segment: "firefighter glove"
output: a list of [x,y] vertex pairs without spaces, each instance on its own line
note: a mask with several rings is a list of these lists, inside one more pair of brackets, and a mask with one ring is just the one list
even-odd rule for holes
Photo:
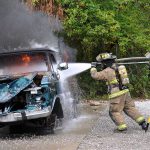
[[93,66],[90,70],[90,73],[92,73],[98,70],[94,67]]

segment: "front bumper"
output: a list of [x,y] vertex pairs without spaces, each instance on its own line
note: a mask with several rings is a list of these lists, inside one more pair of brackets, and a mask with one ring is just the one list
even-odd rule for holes
[[21,112],[14,112],[14,113],[12,112],[5,115],[0,115],[0,123],[11,123],[15,122],[28,120],[42,118],[47,117],[51,114],[52,110],[51,107],[46,107],[48,108],[45,108],[41,110],[36,110],[32,111],[34,110],[30,111],[26,110]]

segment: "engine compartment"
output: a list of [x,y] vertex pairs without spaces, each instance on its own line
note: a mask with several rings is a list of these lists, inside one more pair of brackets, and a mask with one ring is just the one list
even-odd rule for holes
[[[40,110],[44,108],[44,107],[51,106],[53,98],[56,93],[56,90],[52,89],[55,86],[49,86],[55,83],[50,81],[50,77],[48,76],[36,74],[33,78],[28,86],[23,89],[21,89],[19,93],[15,94],[12,98],[5,102],[1,102],[0,105],[0,115],[3,115],[12,112],[20,112],[26,110],[31,111],[36,110]],[[12,84],[19,82],[20,78],[19,79],[15,79],[15,81],[11,79],[10,79],[3,81],[0,82],[0,85],[8,84],[11,88],[8,90],[7,94],[7,96],[12,89],[14,93],[17,87],[18,89],[18,84],[11,86],[10,83]],[[46,81],[48,82],[45,82]]]

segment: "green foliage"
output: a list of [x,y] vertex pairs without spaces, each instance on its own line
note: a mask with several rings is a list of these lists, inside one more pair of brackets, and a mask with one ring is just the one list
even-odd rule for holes
[[82,48],[82,50],[86,50],[86,54],[88,59],[92,59],[91,56],[96,49],[98,52],[107,51],[113,51],[112,46],[119,42],[120,53],[124,56],[126,56],[129,49],[136,50],[142,48],[145,52],[149,48],[150,44],[150,37],[148,36],[150,31],[149,26],[149,15],[148,11],[149,5],[149,0],[142,1],[126,0],[116,1],[118,0],[109,0],[103,1],[95,0],[83,0],[77,1],[73,0],[71,3],[69,0],[59,0],[66,9],[65,10],[66,16],[64,22],[64,29],[67,35],[73,43],[75,40],[79,41]]
[[32,4],[35,5],[39,3],[39,0],[32,0]]
[[[149,46],[150,48],[150,1],[148,0],[100,0],[71,0],[57,0],[57,2],[61,3],[64,9],[65,13],[65,17],[63,21],[64,29],[64,35],[68,43],[78,49],[78,54],[77,61],[88,62],[95,61],[95,58],[98,53],[106,51],[116,53],[117,57],[122,57],[143,56],[148,51],[150,51]],[[149,80],[147,76],[147,72],[146,67],[138,66],[135,71],[134,67],[129,68],[131,82],[132,86],[130,87],[133,94],[133,96],[144,96],[148,97],[150,93],[148,89],[150,88],[148,84]],[[83,75],[83,80],[80,81],[81,85],[85,91],[88,91],[90,96],[94,96],[96,90],[100,86],[99,83],[92,81],[90,87],[88,87],[90,76]],[[137,72],[141,70],[141,73]]]
[[130,83],[130,90],[132,94],[133,97],[139,97],[144,98],[142,97],[148,98],[150,95],[150,90],[149,92],[150,87],[150,83],[149,76],[150,71],[147,65],[140,65],[140,66],[135,65],[133,66],[128,67],[128,69],[130,81],[131,85]]

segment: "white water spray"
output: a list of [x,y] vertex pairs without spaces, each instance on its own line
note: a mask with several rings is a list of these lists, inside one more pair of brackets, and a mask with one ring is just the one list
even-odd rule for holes
[[70,77],[73,76],[74,76],[83,72],[91,68],[91,64],[89,63],[68,63],[68,69],[63,71],[60,71],[61,78],[65,79]]
[[[80,96],[80,95],[79,92],[80,93],[79,89],[75,89],[76,91],[74,92],[78,93],[78,95],[77,97],[74,97],[73,94],[74,91],[71,91],[70,87],[69,89],[69,83],[68,79],[71,77],[81,73],[87,70],[91,67],[91,64],[89,63],[70,63],[68,64],[68,68],[67,70],[59,71],[60,75],[60,87],[62,94],[61,94],[62,96],[64,108],[64,112],[66,115],[68,117],[64,119],[66,119],[75,118],[77,116],[78,112],[77,113],[77,108],[76,104]],[[77,83],[73,83],[76,84],[77,86]]]

